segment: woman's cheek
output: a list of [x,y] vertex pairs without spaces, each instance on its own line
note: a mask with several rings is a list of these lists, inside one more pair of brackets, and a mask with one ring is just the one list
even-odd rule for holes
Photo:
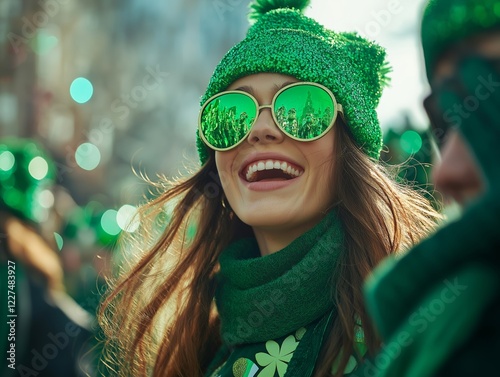
[[233,182],[234,178],[232,173],[232,169],[234,158],[234,153],[228,152],[216,152],[216,164],[222,188],[226,192],[226,190],[230,188]]

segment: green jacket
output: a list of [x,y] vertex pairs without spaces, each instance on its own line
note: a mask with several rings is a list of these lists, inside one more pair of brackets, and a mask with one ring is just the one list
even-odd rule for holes
[[[500,350],[500,156],[498,145],[500,138],[500,91],[495,91],[488,99],[483,101],[478,109],[463,119],[459,129],[469,144],[484,177],[486,192],[467,208],[461,219],[441,229],[434,235],[417,246],[398,261],[391,259],[376,270],[373,278],[367,282],[365,295],[367,307],[384,341],[384,345],[380,353],[357,372],[357,376],[413,376],[417,377],[436,376],[495,376],[500,374],[497,361]],[[481,57],[471,57],[463,60],[458,66],[452,87],[434,88],[441,109],[450,109],[455,103],[462,103],[477,89],[477,77],[488,77],[500,83],[500,76],[495,67]]]

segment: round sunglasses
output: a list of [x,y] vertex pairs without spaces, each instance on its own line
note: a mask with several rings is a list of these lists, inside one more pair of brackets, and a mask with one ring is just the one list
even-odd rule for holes
[[239,91],[225,91],[217,94],[208,99],[201,109],[198,121],[200,138],[212,149],[218,151],[226,151],[235,147],[245,140],[256,121],[261,109],[270,108],[275,122],[279,129],[289,137],[295,140],[306,142],[318,139],[325,135],[333,126],[339,113],[343,116],[342,106],[338,104],[332,92],[322,85],[310,82],[297,82],[280,89],[274,96],[270,105],[259,105],[256,99],[247,92]]

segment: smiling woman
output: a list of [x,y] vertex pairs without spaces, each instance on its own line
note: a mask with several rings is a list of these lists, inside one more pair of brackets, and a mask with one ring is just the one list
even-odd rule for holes
[[[105,360],[119,376],[240,376],[278,377],[338,376],[352,374],[360,360],[378,351],[379,340],[366,315],[362,297],[362,281],[385,256],[408,248],[431,230],[438,215],[419,193],[392,180],[378,161],[381,145],[381,131],[375,110],[388,72],[384,49],[353,33],[333,33],[301,13],[309,2],[304,0],[258,1],[252,4],[254,22],[244,40],[230,50],[218,65],[202,99],[199,120],[198,147],[202,168],[185,180],[157,184],[161,195],[142,209],[141,233],[136,238],[139,258],[118,277],[101,310],[101,324],[107,337]],[[158,224],[158,215],[175,202],[171,218]],[[188,231],[194,223],[196,230],[194,237]]]
[[[331,186],[333,170],[334,153],[333,112],[328,125],[318,139],[294,140],[283,132],[291,121],[282,128],[276,125],[286,123],[277,121],[274,109],[286,102],[281,101],[279,105],[274,105],[271,110],[261,109],[243,141],[231,150],[215,153],[216,164],[224,193],[231,207],[241,221],[252,227],[259,244],[261,254],[265,255],[281,249],[320,221],[333,205],[335,188]],[[260,104],[270,104],[278,89],[283,86],[285,94],[289,84],[298,81],[290,76],[273,73],[260,73],[239,78],[228,89],[244,87],[250,89]],[[307,107],[308,91],[301,97],[292,98],[298,103],[289,105],[297,107],[300,112]],[[321,109],[322,103],[311,103],[312,107]],[[275,239],[276,228],[282,236]],[[330,106],[325,108],[333,109],[334,105],[330,99]],[[307,120],[300,122],[306,127]],[[306,113],[297,119],[305,118]],[[272,250],[267,248],[273,244]],[[282,166],[287,170],[283,173]]]

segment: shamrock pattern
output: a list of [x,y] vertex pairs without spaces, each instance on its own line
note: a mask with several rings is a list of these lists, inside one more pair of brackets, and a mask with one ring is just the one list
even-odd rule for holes
[[298,343],[295,339],[294,335],[291,335],[285,338],[281,346],[273,340],[267,341],[265,345],[268,353],[260,352],[255,355],[257,363],[264,368],[256,377],[274,377],[277,370],[279,377],[283,377],[285,375],[288,364],[292,357],[294,352],[298,345]]
[[[232,363],[232,375],[235,377],[284,377],[286,373],[288,366],[301,340],[306,332],[306,328],[300,328],[295,333],[284,338],[281,343],[275,340],[269,340],[264,344],[266,352],[257,352],[253,358],[240,357]],[[364,340],[364,334],[360,322],[355,327],[355,342],[354,346],[358,354],[362,356],[366,354],[367,350]],[[344,371],[345,376],[351,373],[358,367],[358,362],[357,358],[353,353],[350,357]],[[227,363],[223,363],[216,371],[211,374],[212,377],[221,377],[220,371]],[[332,365],[332,373],[334,373],[338,368],[339,357]]]
[[234,377],[275,377],[277,372],[277,377],[284,377],[289,363],[292,358],[295,351],[306,330],[305,328],[299,328],[294,335],[290,335],[284,339],[281,345],[274,340],[270,340],[265,343],[266,352],[259,352],[254,356],[258,366],[252,361],[246,358],[239,358],[233,365],[233,373]]

